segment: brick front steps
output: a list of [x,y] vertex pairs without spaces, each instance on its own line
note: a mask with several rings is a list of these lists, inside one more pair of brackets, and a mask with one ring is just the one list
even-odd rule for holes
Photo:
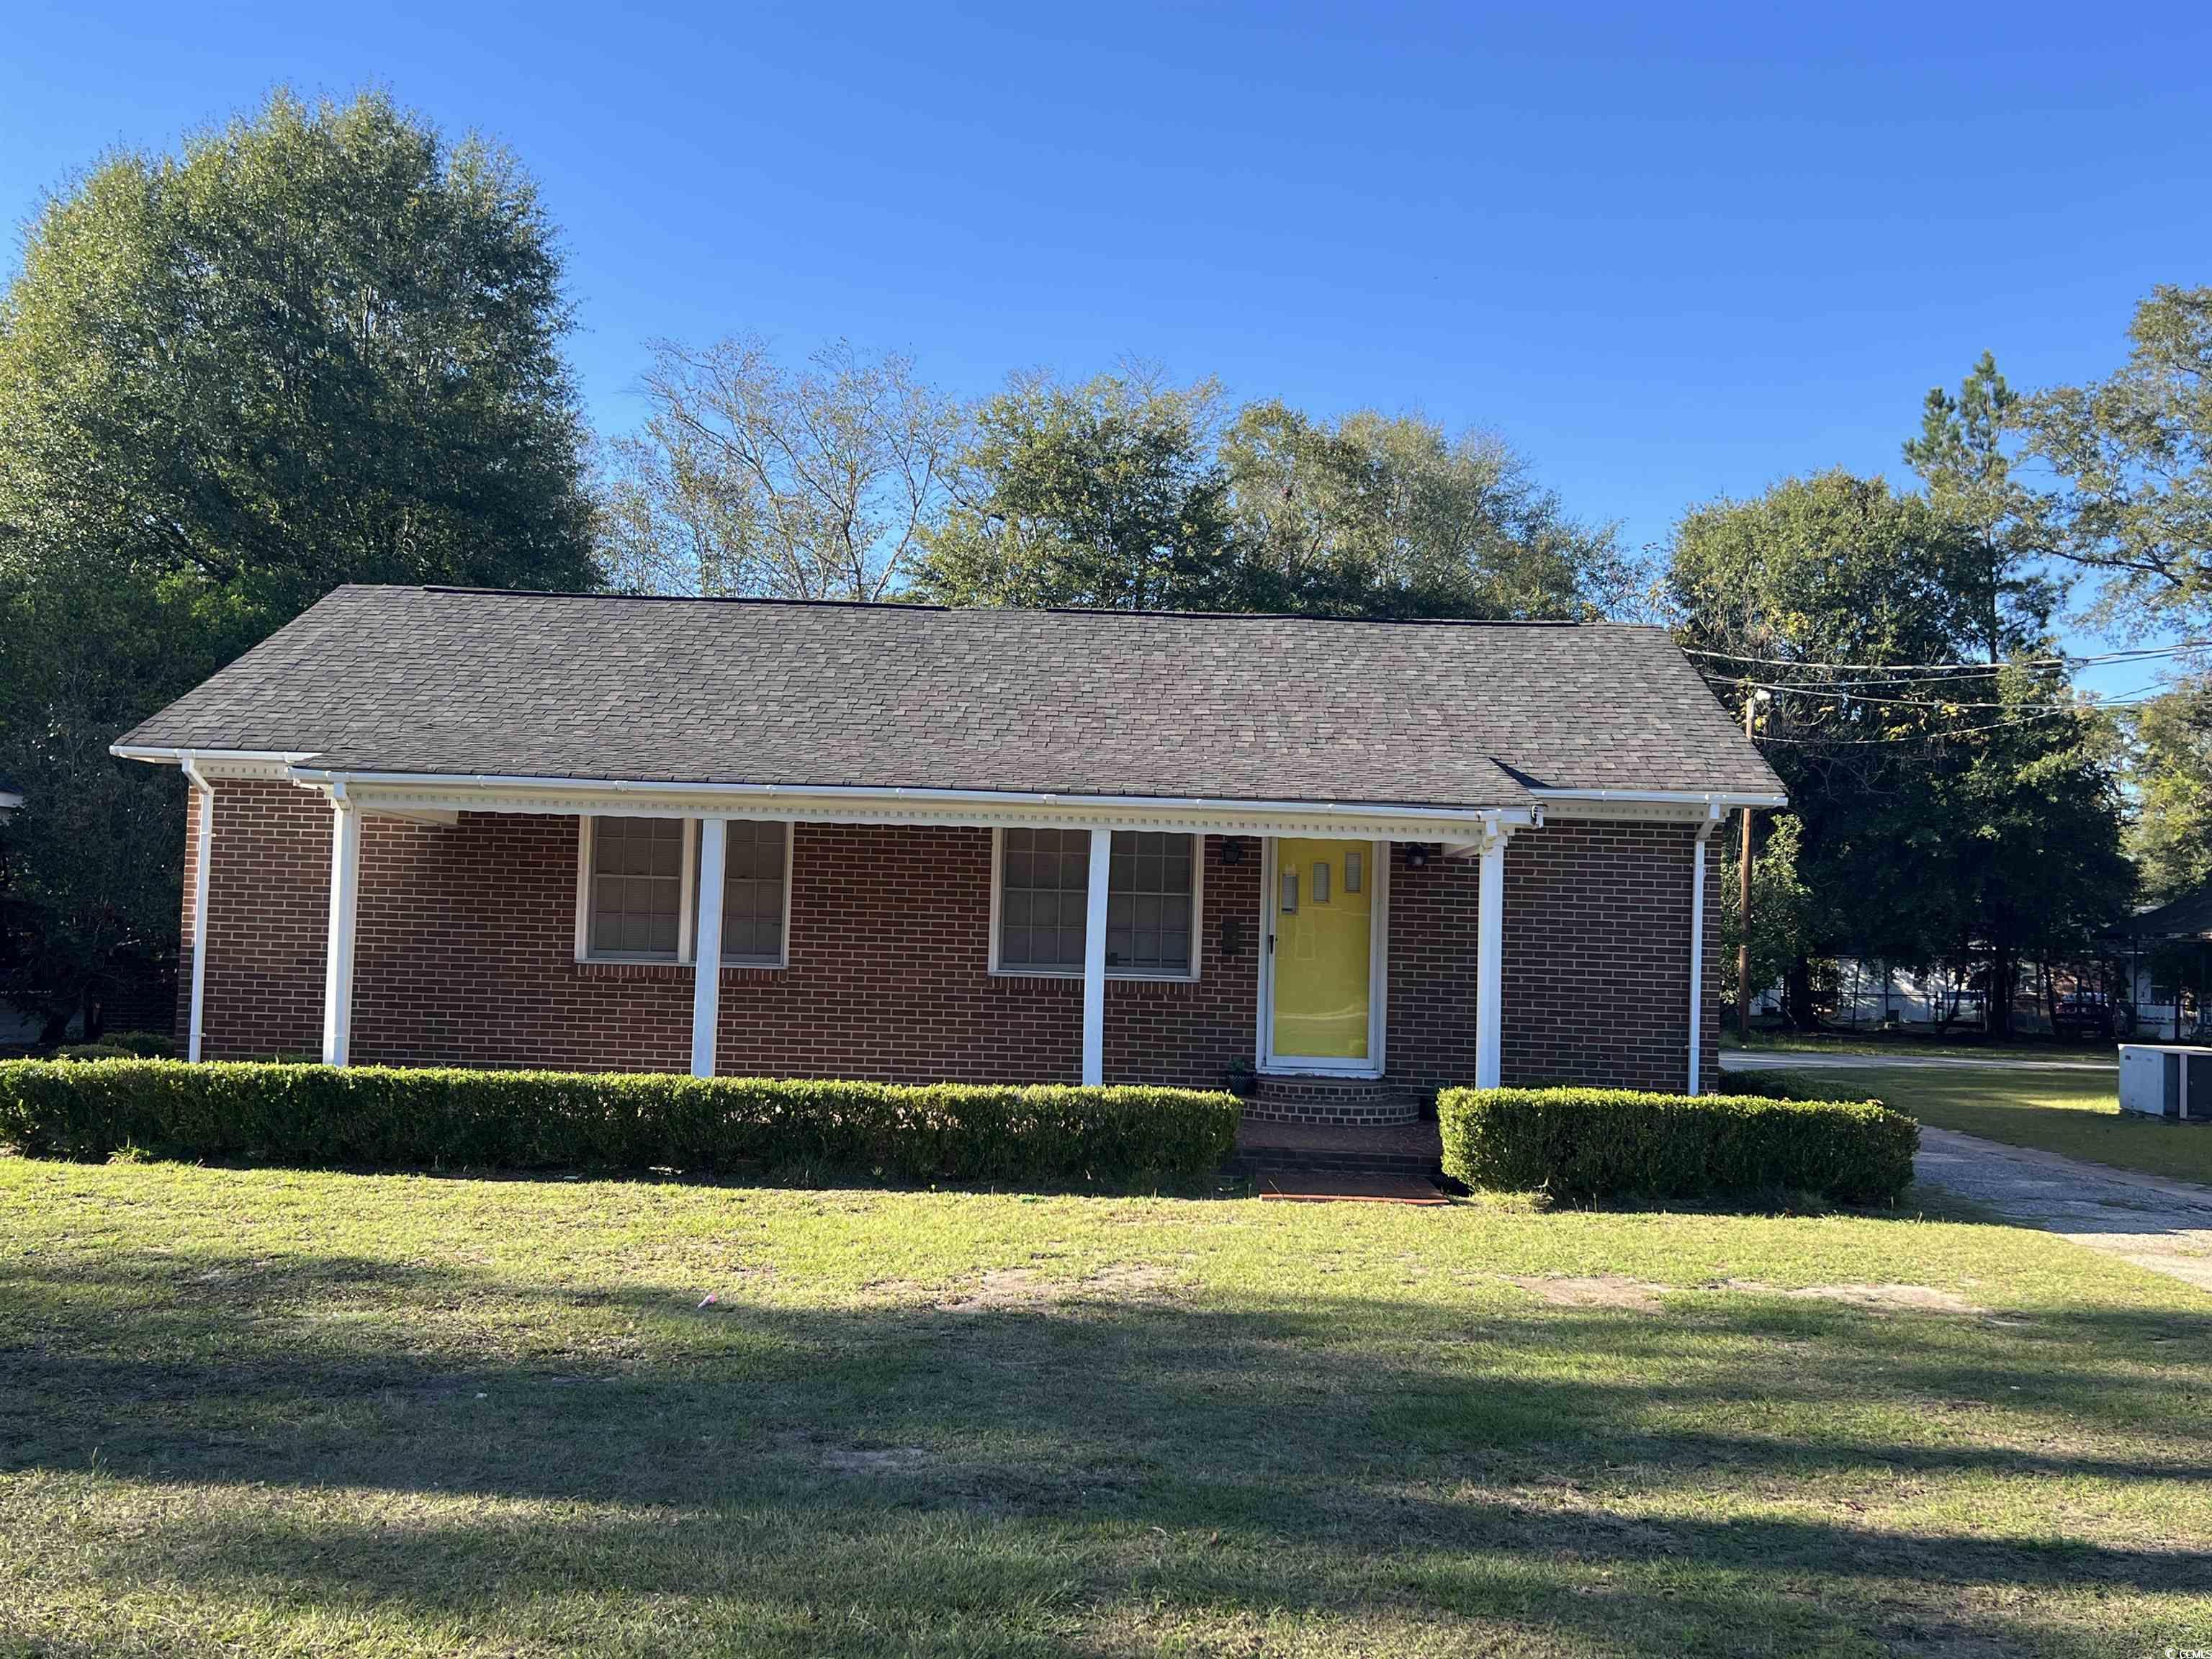
[[1244,1121],[1288,1124],[1379,1127],[1413,1124],[1420,1120],[1420,1096],[1388,1080],[1314,1077],[1261,1076],[1244,1107]]
[[1419,1121],[1392,1125],[1291,1123],[1255,1117],[1249,1108],[1240,1126],[1230,1172],[1255,1179],[1279,1172],[1346,1172],[1440,1177],[1441,1148],[1436,1125]]

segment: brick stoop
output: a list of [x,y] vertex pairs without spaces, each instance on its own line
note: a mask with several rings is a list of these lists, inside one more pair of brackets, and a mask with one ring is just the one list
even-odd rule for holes
[[1382,1127],[1414,1124],[1419,1121],[1422,1095],[1391,1080],[1302,1076],[1261,1076],[1244,1108],[1245,1121],[1290,1124]]
[[1441,1146],[1436,1125],[1418,1121],[1396,1125],[1288,1123],[1254,1115],[1248,1106],[1228,1169],[1232,1175],[1254,1178],[1280,1172],[1351,1172],[1442,1177]]

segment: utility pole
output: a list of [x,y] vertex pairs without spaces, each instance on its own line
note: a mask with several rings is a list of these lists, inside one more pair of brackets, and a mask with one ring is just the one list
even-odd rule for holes
[[[1752,992],[1750,983],[1750,933],[1752,920],[1753,835],[1752,809],[1747,805],[1741,809],[1739,884],[1739,947],[1737,961],[1736,1013],[1739,1041],[1747,1042],[1749,1014]],[[1747,685],[1745,695],[1745,729],[1747,740],[1753,738],[1756,699]]]

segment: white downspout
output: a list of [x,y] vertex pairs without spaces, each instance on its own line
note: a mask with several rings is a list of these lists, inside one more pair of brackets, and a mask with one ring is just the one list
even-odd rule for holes
[[198,810],[194,868],[194,904],[191,945],[192,963],[190,994],[187,1060],[197,1064],[203,1058],[204,1000],[214,798],[211,783],[199,769],[197,756],[188,750],[180,757],[180,767],[191,787]]
[[1707,842],[1721,822],[1722,807],[1711,804],[1697,831],[1694,843],[1689,981],[1689,1023],[1687,1093],[1694,1097],[1702,1092],[1702,1029]]

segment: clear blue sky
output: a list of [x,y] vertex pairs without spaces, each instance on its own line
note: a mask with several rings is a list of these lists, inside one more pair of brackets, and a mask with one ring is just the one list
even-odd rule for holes
[[32,4],[13,9],[0,78],[0,210],[19,222],[44,191],[110,145],[164,146],[286,82],[312,94],[378,81],[452,129],[477,127],[508,143],[535,173],[568,238],[581,331],[571,347],[595,422],[629,425],[644,339],[757,330],[796,354],[830,337],[909,351],[939,385],[975,394],[1019,365],[1087,374],[1130,353],[1327,412],[1371,404],[1498,429],[1584,517],[1620,520],[1632,544],[1661,539],[1685,505],[1830,464],[1892,471],[1928,386],[1956,380],[1984,347],[2020,386],[2098,374],[2118,362],[2130,307],[2155,282],[2212,282],[2212,8],[2192,6],[1647,6],[1627,9],[1328,5],[1185,10],[1136,4],[767,8],[720,4]]

